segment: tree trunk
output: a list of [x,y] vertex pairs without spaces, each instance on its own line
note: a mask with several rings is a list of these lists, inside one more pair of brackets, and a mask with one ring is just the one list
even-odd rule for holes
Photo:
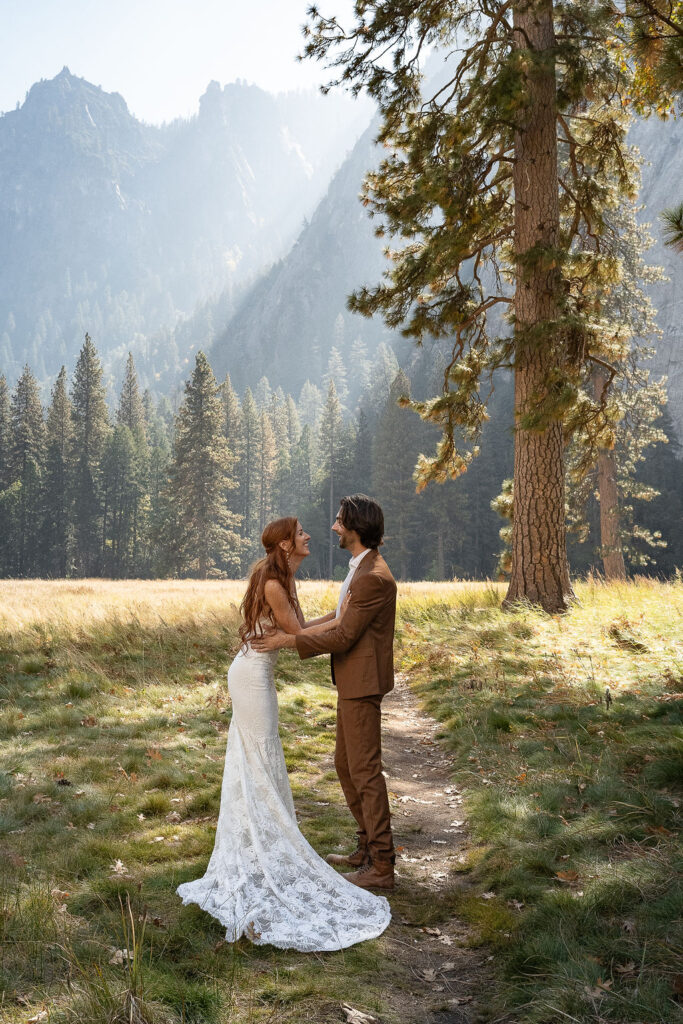
[[[620,532],[619,499],[617,481],[617,467],[613,453],[607,449],[600,449],[598,456],[598,487],[600,510],[601,552],[605,579],[611,581],[627,579]],[[607,375],[599,366],[591,373],[595,399],[600,403],[607,380]]]
[[[562,420],[550,420],[544,429],[529,430],[524,420],[546,396],[549,371],[557,364],[561,349],[550,325],[559,315],[559,274],[543,259],[524,267],[521,258],[535,247],[555,247],[559,239],[559,196],[556,128],[556,93],[555,70],[551,54],[555,44],[552,0],[540,0],[522,5],[514,11],[515,42],[519,49],[540,52],[542,63],[533,63],[527,58],[526,89],[529,99],[524,122],[515,138],[514,190],[515,194],[515,250],[518,256],[515,298],[515,420],[514,501],[511,578],[505,604],[525,600],[541,605],[549,613],[565,611],[572,596],[566,547],[563,438]],[[549,324],[542,338],[528,331],[543,322]]]

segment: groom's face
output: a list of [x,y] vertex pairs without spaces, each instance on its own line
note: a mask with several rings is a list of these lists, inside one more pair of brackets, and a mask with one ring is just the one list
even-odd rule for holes
[[344,526],[340,519],[341,511],[337,516],[331,528],[333,532],[335,532],[339,538],[339,547],[343,549],[347,548],[350,532]]

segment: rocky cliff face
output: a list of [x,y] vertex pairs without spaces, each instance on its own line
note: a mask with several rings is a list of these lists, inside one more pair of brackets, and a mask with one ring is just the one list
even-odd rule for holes
[[664,268],[668,278],[649,287],[648,292],[657,311],[657,320],[662,333],[661,338],[655,340],[656,355],[648,365],[654,377],[666,375],[668,379],[669,410],[679,440],[683,441],[683,257],[665,246],[660,215],[662,210],[683,201],[683,123],[680,119],[663,122],[654,118],[636,122],[629,136],[631,142],[637,146],[643,159],[642,180],[640,202],[643,206],[641,220],[649,223],[654,244],[647,254],[647,262]]
[[[104,355],[135,343],[223,289],[232,290],[286,251],[329,181],[330,162],[341,162],[352,139],[352,112],[338,110],[338,132],[326,134],[327,146],[311,145],[316,123],[329,115],[322,98],[273,97],[252,86],[211,84],[200,102],[199,116],[160,128],[139,123],[129,112],[123,99],[74,76],[65,68],[55,79],[34,85],[21,108],[0,118],[0,369],[12,376],[27,360],[41,378],[53,374],[62,362],[71,362],[87,329]],[[308,135],[302,144],[288,123],[288,110],[301,128],[303,103],[306,110]]]
[[307,378],[317,382],[323,375],[332,346],[348,348],[360,336],[371,349],[389,334],[379,319],[367,320],[346,310],[346,297],[358,286],[378,281],[386,264],[381,245],[374,235],[372,224],[358,198],[364,175],[375,159],[372,127],[366,131],[332,181],[327,193],[287,256],[279,262],[246,293],[226,329],[219,334],[209,356],[219,374],[229,371],[236,385],[253,384],[262,373],[286,391],[296,392]]

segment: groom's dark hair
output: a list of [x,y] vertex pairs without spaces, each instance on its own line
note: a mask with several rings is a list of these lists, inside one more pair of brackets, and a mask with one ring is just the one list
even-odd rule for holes
[[382,544],[384,532],[384,519],[381,507],[375,500],[363,494],[355,494],[341,499],[339,517],[342,524],[346,529],[357,531],[362,546],[372,549],[376,549]]

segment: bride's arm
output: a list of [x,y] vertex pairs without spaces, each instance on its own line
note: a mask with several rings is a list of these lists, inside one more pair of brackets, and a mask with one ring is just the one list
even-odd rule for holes
[[298,594],[295,581],[294,584],[294,596],[296,601],[297,611],[297,616],[303,630],[308,630],[312,627],[333,621],[336,617],[336,610],[332,612],[307,621],[304,618],[298,598]]
[[303,629],[307,631],[312,627],[330,622],[336,618],[336,611],[327,614],[305,622],[303,624]]
[[264,594],[272,613],[278,628],[286,633],[295,635],[305,630],[309,635],[324,631],[329,628],[329,622],[336,617],[334,613],[322,617],[310,623],[302,623],[292,607],[285,590],[277,580],[272,579],[265,582]]

